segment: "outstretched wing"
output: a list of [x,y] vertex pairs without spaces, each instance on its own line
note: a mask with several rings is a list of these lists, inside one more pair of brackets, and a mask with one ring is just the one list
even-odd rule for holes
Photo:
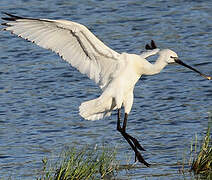
[[44,48],[49,49],[55,52],[74,67],[78,69],[81,73],[86,74],[89,78],[93,80],[103,89],[108,83],[113,76],[117,68],[118,64],[118,59],[120,54],[114,51],[108,47],[102,42],[83,25],[71,21],[63,20],[37,19],[20,17],[5,13],[8,16],[1,19],[8,21],[1,25],[7,26],[2,30],[10,31],[20,37],[30,41]]

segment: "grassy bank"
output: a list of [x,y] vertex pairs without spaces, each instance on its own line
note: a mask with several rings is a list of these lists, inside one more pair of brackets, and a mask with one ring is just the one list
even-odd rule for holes
[[116,152],[114,149],[104,148],[106,147],[96,148],[89,148],[88,146],[79,150],[79,149],[74,148],[70,148],[62,153],[62,154],[58,161],[54,163],[53,162],[49,162],[47,159],[43,159],[43,169],[42,176],[37,179],[42,180],[76,180],[85,179],[83,180],[92,179],[102,179],[111,177],[116,176],[116,171],[119,165],[119,163],[116,159]]
[[187,173],[190,173],[190,176],[196,179],[204,179],[211,180],[212,178],[212,147],[211,128],[212,118],[210,117],[209,116],[208,126],[207,130],[203,138],[200,141],[197,137],[197,135],[196,134],[194,139],[192,139],[192,140],[190,148],[190,157],[183,155],[183,159],[181,165],[181,169],[180,167],[179,172],[185,175],[187,175]]
[[206,134],[202,142],[201,148],[199,152],[196,157],[195,157],[191,166],[191,170],[196,174],[201,174],[199,175],[203,176],[208,179],[212,179],[212,142],[210,132],[210,128],[209,126]]

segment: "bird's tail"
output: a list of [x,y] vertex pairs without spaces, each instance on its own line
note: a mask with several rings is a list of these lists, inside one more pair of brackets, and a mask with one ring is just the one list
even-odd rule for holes
[[84,102],[80,105],[79,109],[79,113],[84,119],[91,120],[98,120],[107,117],[111,115],[111,111],[115,108],[113,106],[113,102],[112,98],[103,98],[99,97],[99,98]]

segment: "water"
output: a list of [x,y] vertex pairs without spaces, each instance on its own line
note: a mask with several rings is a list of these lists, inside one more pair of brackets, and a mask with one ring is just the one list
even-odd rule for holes
[[[41,169],[41,160],[45,157],[50,158],[57,156],[64,147],[73,145],[78,147],[84,144],[96,144],[101,145],[103,141],[119,148],[118,157],[125,162],[126,154],[133,157],[130,147],[116,130],[116,119],[115,112],[110,119],[92,122],[83,120],[78,114],[78,107],[83,101],[97,97],[101,93],[94,83],[49,51],[40,48],[5,32],[0,32],[0,157],[0,172],[1,178],[24,179],[36,179]],[[170,48],[177,52],[181,59],[205,73],[212,75],[212,43],[211,32],[212,28],[211,1],[191,1],[185,0],[165,1],[148,1],[144,2],[132,0],[116,1],[98,1],[94,0],[84,1],[72,1],[68,0],[54,1],[0,0],[0,10],[24,16],[63,19],[69,19],[84,24],[104,42],[118,52],[139,53],[147,42],[154,39],[160,48]],[[152,168],[136,168],[120,175],[124,179],[140,179],[144,178],[151,179],[184,179],[178,172],[180,167],[176,163],[182,161],[183,154],[189,154],[190,143],[196,134],[201,139],[207,129],[208,119],[212,111],[212,94],[211,81],[206,80],[187,69],[177,66],[168,66],[158,75],[154,76],[142,77],[136,86],[134,103],[133,108],[129,117],[128,130],[132,135],[138,138],[147,151],[143,154],[147,161],[153,164]]]

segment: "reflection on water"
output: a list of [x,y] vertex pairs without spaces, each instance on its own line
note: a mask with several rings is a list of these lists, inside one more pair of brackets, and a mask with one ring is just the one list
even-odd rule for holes
[[[116,130],[116,118],[115,114],[109,119],[91,122],[83,120],[78,114],[78,107],[81,102],[97,97],[101,92],[95,84],[52,53],[1,31],[0,36],[0,155],[0,173],[3,178],[11,177],[15,179],[35,179],[40,168],[42,158],[47,156],[51,158],[58,154],[66,146],[73,145],[80,146],[86,144],[101,144],[107,141],[112,146],[119,147],[119,158],[125,161],[126,153],[133,156],[128,145]],[[1,0],[0,5],[2,11],[35,17],[68,19],[82,23],[87,26],[102,40],[116,51],[121,52],[139,53],[147,42],[154,39],[160,48],[170,48],[177,52],[182,60],[195,67],[201,71],[211,75],[212,58],[211,43],[211,14],[210,1],[149,1],[144,3],[140,1],[70,1],[63,0],[58,2],[47,1],[27,1],[19,0],[15,1]],[[132,179],[138,179],[146,177],[150,179],[158,179],[157,174],[162,179],[179,179],[177,162],[182,159],[182,155],[189,148],[191,140],[197,132],[200,137],[207,129],[208,113],[212,111],[212,95],[211,82],[206,80],[187,69],[177,66],[169,66],[159,75],[142,77],[136,86],[134,103],[132,111],[129,117],[128,131],[138,138],[147,151],[143,154],[148,162],[154,164],[151,168],[138,168],[130,170],[125,177]]]

